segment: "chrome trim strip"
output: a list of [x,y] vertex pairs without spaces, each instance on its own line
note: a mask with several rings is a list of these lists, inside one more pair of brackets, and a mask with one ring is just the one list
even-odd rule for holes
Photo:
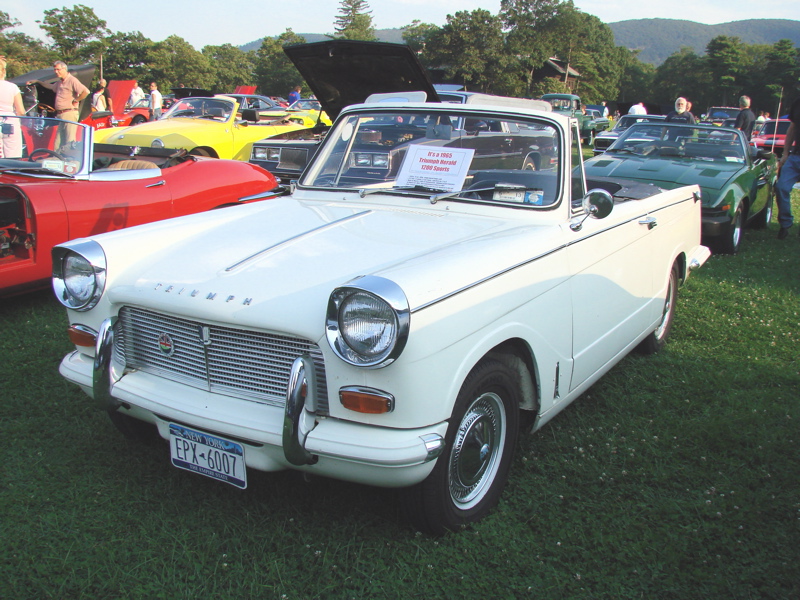
[[685,198],[647,213],[637,216],[626,221],[593,233],[576,240],[571,241],[563,245],[541,254],[511,266],[503,270],[478,280],[459,289],[414,308],[410,310],[411,314],[427,308],[452,297],[516,269],[527,265],[549,255],[593,237],[607,232],[647,216],[648,215],[693,200],[693,198]]
[[248,202],[267,198],[271,198],[276,197],[280,194],[282,190],[275,188],[274,189],[262,192],[248,196],[239,198],[237,202]]
[[225,271],[229,272],[254,259],[273,250],[289,244],[297,240],[339,225],[346,222],[365,216],[373,212],[372,210],[366,210],[323,225],[311,230],[302,233],[282,241],[270,247],[264,249],[226,268]]

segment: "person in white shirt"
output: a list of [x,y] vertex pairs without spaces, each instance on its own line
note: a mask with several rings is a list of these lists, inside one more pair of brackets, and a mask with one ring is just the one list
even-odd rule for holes
[[150,120],[153,121],[157,120],[162,116],[163,100],[162,95],[158,90],[156,82],[152,82],[150,85]]
[[134,87],[130,95],[129,101],[129,105],[132,106],[138,101],[144,98],[145,94],[141,87],[139,86],[137,81],[134,81]]
[[633,105],[629,108],[628,114],[639,115],[643,115],[648,113],[644,105],[640,102]]

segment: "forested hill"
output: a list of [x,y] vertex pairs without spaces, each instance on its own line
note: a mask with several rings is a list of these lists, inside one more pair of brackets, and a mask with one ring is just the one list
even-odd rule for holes
[[[711,25],[707,25],[685,20],[661,19],[638,19],[608,23],[615,36],[616,44],[631,49],[641,49],[638,58],[643,62],[659,65],[669,56],[684,46],[692,48],[696,54],[703,55],[709,41],[715,37],[722,35],[739,37],[744,44],[773,44],[781,39],[790,39],[796,47],[800,47],[800,21],[784,19],[752,19]],[[759,4],[753,3],[753,11],[757,12]]]
[[[661,19],[638,19],[614,22],[608,24],[615,36],[616,44],[631,49],[640,49],[639,59],[644,62],[659,65],[669,56],[684,46],[692,48],[696,54],[703,55],[709,41],[719,35],[734,36],[739,38],[746,44],[773,44],[781,39],[790,39],[796,47],[800,47],[800,21],[784,19],[755,19],[708,25],[685,20]],[[380,41],[402,43],[402,29],[378,29],[376,35]],[[308,42],[315,42],[331,38],[324,34],[299,33]],[[255,50],[261,46],[261,39],[239,47],[242,51]],[[753,4],[754,12],[758,4]]]

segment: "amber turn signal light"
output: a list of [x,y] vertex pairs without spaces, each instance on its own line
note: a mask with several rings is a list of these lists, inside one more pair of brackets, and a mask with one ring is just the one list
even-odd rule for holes
[[360,387],[347,387],[341,389],[339,394],[342,405],[350,410],[357,412],[368,414],[381,414],[391,412],[394,407],[394,399],[392,395],[378,390]]
[[68,329],[68,335],[71,342],[77,346],[90,347],[95,347],[97,337],[97,333],[87,327],[79,325],[71,325]]

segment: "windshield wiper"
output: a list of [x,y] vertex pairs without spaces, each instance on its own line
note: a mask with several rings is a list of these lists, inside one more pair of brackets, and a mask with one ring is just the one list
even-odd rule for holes
[[377,193],[394,193],[398,192],[402,193],[409,192],[413,192],[427,194],[431,194],[445,192],[440,188],[432,188],[416,185],[414,186],[397,187],[387,188],[382,188],[360,189],[359,194],[360,198]]

